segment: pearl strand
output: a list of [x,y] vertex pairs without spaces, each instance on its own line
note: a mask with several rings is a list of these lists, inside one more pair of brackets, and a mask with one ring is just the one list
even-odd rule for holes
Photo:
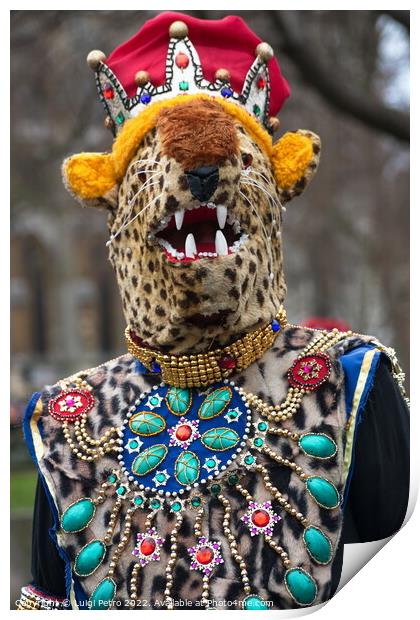
[[249,584],[249,578],[245,562],[243,558],[238,551],[236,540],[230,528],[231,508],[230,501],[226,497],[219,493],[218,498],[224,506],[223,530],[230,547],[232,555],[240,570],[240,575],[245,595],[249,595],[251,592],[251,588]]
[[171,591],[173,584],[173,579],[172,570],[177,558],[177,553],[176,553],[178,544],[177,535],[182,524],[183,518],[182,513],[176,513],[176,522],[174,527],[170,535],[170,540],[171,544],[170,551],[170,558],[168,562],[165,570],[166,580],[166,585],[164,593],[165,597],[165,602],[167,609],[173,609],[174,607],[173,601],[171,597]]

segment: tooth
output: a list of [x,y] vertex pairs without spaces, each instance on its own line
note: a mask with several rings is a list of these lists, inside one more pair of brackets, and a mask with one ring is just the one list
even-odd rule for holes
[[215,249],[218,256],[224,256],[228,255],[228,247],[227,242],[223,233],[220,229],[216,232],[215,241]]
[[186,257],[193,258],[197,254],[197,250],[195,241],[193,233],[189,233],[186,238],[185,245],[185,253]]
[[225,226],[227,215],[227,209],[226,207],[222,205],[218,205],[217,208],[217,218],[220,229],[223,229]]
[[184,218],[184,209],[182,209],[175,212],[175,221],[177,230],[180,230],[182,227],[183,222]]

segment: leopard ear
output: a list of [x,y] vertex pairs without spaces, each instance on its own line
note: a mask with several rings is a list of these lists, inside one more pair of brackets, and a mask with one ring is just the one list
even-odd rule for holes
[[319,164],[321,145],[320,138],[315,134],[306,130],[298,130],[295,132],[288,132],[281,137],[278,142],[274,145],[271,160],[276,179],[280,189],[282,202],[284,203],[301,194],[316,172]]
[[114,208],[117,204],[119,184],[117,179],[111,154],[103,153],[81,153],[70,157],[64,160],[62,167],[62,174],[64,184],[70,193],[84,206],[91,206],[99,208]]

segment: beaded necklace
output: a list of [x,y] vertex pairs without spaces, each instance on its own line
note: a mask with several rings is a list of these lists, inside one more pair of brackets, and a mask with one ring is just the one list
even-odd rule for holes
[[[61,516],[61,529],[68,534],[84,531],[95,518],[98,507],[111,496],[114,502],[103,537],[91,540],[77,553],[73,573],[82,578],[93,574],[104,561],[108,547],[110,554],[107,576],[97,584],[90,598],[92,608],[105,608],[112,604],[117,592],[115,569],[132,536],[133,516],[137,510],[146,511],[146,520],[141,532],[137,532],[135,548],[131,552],[136,561],[130,576],[130,599],[134,607],[141,595],[141,571],[148,563],[160,561],[164,540],[154,520],[158,513],[176,516],[170,535],[170,552],[165,568],[165,603],[168,610],[175,606],[172,598],[173,572],[177,560],[178,537],[186,511],[193,511],[196,544],[188,548],[191,569],[202,574],[202,604],[208,607],[211,578],[219,565],[224,563],[221,542],[206,537],[202,528],[210,497],[217,498],[223,509],[223,533],[228,543],[232,559],[238,566],[244,597],[242,603],[244,609],[267,609],[267,603],[253,588],[246,564],[238,549],[231,522],[232,505],[224,489],[234,490],[247,501],[247,508],[240,518],[249,529],[251,537],[260,537],[279,557],[285,569],[284,584],[292,600],[299,606],[313,605],[318,593],[317,581],[301,566],[293,566],[287,552],[276,539],[275,528],[281,517],[272,504],[273,500],[302,526],[302,542],[311,562],[322,565],[330,563],[333,556],[333,543],[317,523],[313,523],[273,484],[267,463],[272,462],[288,469],[303,482],[308,497],[324,510],[333,511],[340,505],[340,495],[334,484],[325,477],[310,475],[290,458],[285,458],[267,444],[271,436],[280,436],[298,446],[301,454],[312,459],[333,460],[337,453],[337,444],[328,434],[312,432],[298,433],[281,427],[299,411],[304,397],[320,387],[330,377],[331,363],[325,352],[352,332],[321,332],[298,356],[287,373],[289,388],[283,403],[271,405],[226,379],[202,391],[198,388],[182,388],[161,383],[140,394],[121,425],[110,428],[99,438],[92,437],[88,430],[89,412],[95,404],[92,388],[86,380],[88,370],[62,383],[63,391],[48,403],[50,415],[61,421],[64,435],[71,451],[82,461],[98,461],[106,455],[116,455],[118,465],[111,470],[105,470],[96,497],[82,497],[65,508]],[[271,500],[258,501],[246,487],[247,472],[254,472],[260,477]],[[120,512],[123,517],[118,545],[112,543]],[[165,431],[170,435],[169,443],[164,441]]]

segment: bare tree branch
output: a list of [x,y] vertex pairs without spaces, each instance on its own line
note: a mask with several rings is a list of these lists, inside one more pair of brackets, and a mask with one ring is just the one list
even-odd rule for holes
[[338,79],[336,74],[333,78],[328,70],[311,51],[311,48],[304,45],[294,31],[293,27],[289,22],[283,12],[277,11],[273,13],[275,22],[282,36],[282,48],[298,68],[304,80],[311,85],[333,106],[339,110],[357,119],[372,128],[386,133],[403,141],[409,141],[409,114],[385,106],[365,93],[356,92],[343,81]]

